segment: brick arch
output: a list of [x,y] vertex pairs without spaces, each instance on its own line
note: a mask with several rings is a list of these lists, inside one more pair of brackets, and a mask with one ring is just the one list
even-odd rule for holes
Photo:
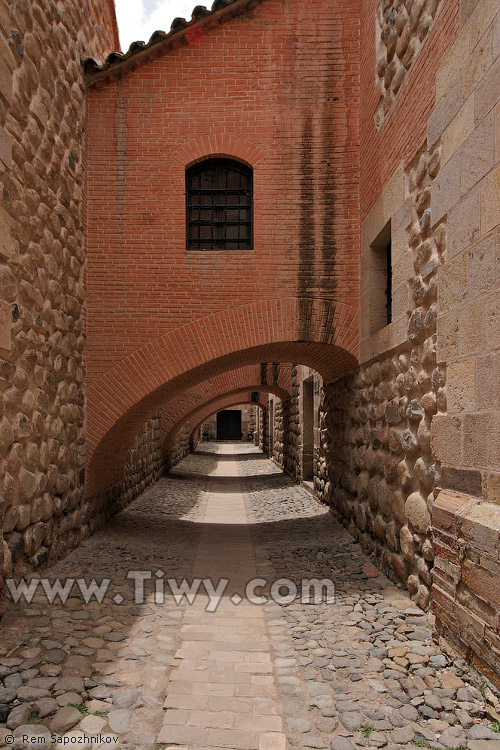
[[252,401],[251,398],[244,400],[244,394],[234,395],[221,398],[214,409],[214,405],[208,406],[202,411],[201,409],[199,414],[196,418],[196,420],[190,434],[190,441],[192,441],[196,432],[206,420],[219,411],[232,406],[249,405],[253,405],[260,408],[263,412],[267,411],[267,405],[259,401]]
[[247,139],[234,135],[219,133],[215,134],[205,135],[191,139],[179,145],[172,154],[172,158],[182,167],[186,168],[204,159],[211,157],[225,157],[237,159],[252,167],[259,163],[266,156],[266,151],[259,145]]
[[358,309],[346,303],[292,297],[259,301],[223,310],[167,332],[124,358],[92,384],[87,391],[87,415],[86,428],[88,457],[87,494],[93,494],[116,483],[121,477],[129,444],[144,422],[157,411],[184,390],[226,371],[263,362],[294,362],[310,366],[327,382],[355,368],[358,358]]
[[172,443],[172,432],[176,432],[185,422],[187,417],[195,411],[213,400],[229,393],[243,392],[245,390],[252,392],[270,391],[273,386],[274,391],[283,401],[291,397],[292,364],[286,363],[280,364],[277,372],[270,363],[261,363],[228,371],[196,385],[182,393],[169,403],[168,408],[162,409],[162,442],[167,453]]
[[251,385],[218,395],[192,410],[192,411],[181,416],[165,435],[164,442],[164,451],[167,456],[169,451],[174,443],[178,433],[184,425],[189,424],[208,409],[211,409],[210,415],[223,407],[215,407],[222,400],[228,398],[239,398],[246,394],[248,397],[248,402],[252,403],[251,395],[254,391],[260,394],[266,393],[270,393],[275,395],[283,401],[292,397],[290,392],[278,386],[256,384]]

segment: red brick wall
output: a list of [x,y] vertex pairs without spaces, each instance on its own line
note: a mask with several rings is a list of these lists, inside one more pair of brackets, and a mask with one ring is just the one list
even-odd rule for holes
[[[359,257],[358,182],[358,72],[359,8],[356,0],[297,2],[293,0],[264,0],[252,10],[210,31],[194,44],[185,44],[155,58],[120,78],[91,86],[88,99],[87,242],[88,249],[87,314],[88,439],[89,455],[99,446],[89,472],[89,492],[96,488],[93,478],[99,475],[101,487],[116,480],[120,457],[142,422],[181,387],[194,385],[214,373],[262,361],[305,361],[331,377],[353,367],[358,346],[358,275]],[[185,168],[196,159],[216,154],[232,156],[250,163],[254,170],[254,251],[185,252]],[[207,370],[193,370],[218,357],[225,357]],[[292,349],[285,342],[319,342]]]
[[373,118],[379,101],[380,89],[375,79],[375,27],[376,9],[380,0],[365,0],[361,17],[361,43],[360,82],[362,94],[360,101],[360,204],[362,221],[376,201],[386,183],[402,160],[407,167],[425,140],[428,119],[435,105],[435,76],[444,55],[456,39],[460,28],[460,0],[444,0],[434,24],[422,48],[412,64],[397,96],[396,106],[386,118],[380,132],[376,132]]

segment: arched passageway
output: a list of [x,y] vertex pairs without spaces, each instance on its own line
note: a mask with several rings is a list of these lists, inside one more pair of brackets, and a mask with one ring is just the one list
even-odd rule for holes
[[[51,569],[51,577],[60,581],[71,606],[49,606],[45,588],[40,584],[30,603],[9,604],[3,626],[0,665],[9,652],[8,711],[10,726],[27,715],[34,718],[22,730],[40,738],[58,729],[68,737],[86,734],[116,737],[122,747],[238,748],[286,750],[290,747],[349,748],[366,746],[367,735],[377,747],[409,745],[423,737],[430,743],[466,745],[468,728],[463,705],[466,696],[469,714],[483,725],[474,732],[490,732],[482,718],[482,694],[467,681],[458,663],[447,657],[432,640],[431,620],[406,595],[373,567],[357,542],[309,492],[289,478],[253,444],[204,444]],[[43,682],[44,698],[32,704],[36,686],[14,687],[25,678],[28,659],[31,672],[55,675]],[[101,583],[87,605],[84,600],[92,578]],[[60,707],[61,689],[71,689],[68,706]],[[26,651],[26,637],[41,645]]]
[[[88,443],[86,493],[91,496],[116,484],[121,479],[130,443],[143,424],[162,407],[167,409],[173,399],[209,380],[236,369],[270,363],[300,362],[314,368],[326,382],[354,368],[356,364],[355,354],[336,343],[324,343],[318,330],[318,341],[300,341],[283,339],[287,325],[294,330],[296,322],[286,322],[293,309],[284,308],[279,311],[286,315],[285,320],[275,321],[274,331],[255,338],[274,339],[270,343],[234,350],[234,343],[229,339],[219,340],[218,349],[227,353],[208,361],[199,339],[199,331],[193,331],[198,337],[190,346],[191,358],[178,356],[174,364],[172,351],[164,350],[168,342],[155,342],[121,363],[115,371],[106,374],[89,390],[87,427]],[[340,327],[333,340],[348,344],[352,350],[357,318],[350,313],[343,316],[345,331]],[[260,332],[259,325],[271,323],[273,319],[257,317],[252,326]],[[227,321],[217,321],[227,327]]]

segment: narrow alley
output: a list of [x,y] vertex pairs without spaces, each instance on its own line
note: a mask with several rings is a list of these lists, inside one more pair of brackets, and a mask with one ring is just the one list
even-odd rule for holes
[[[433,643],[429,617],[375,568],[346,530],[307,491],[287,477],[253,445],[244,443],[207,443],[193,453],[50,571],[50,582],[75,580],[65,605],[47,602],[48,584],[41,581],[31,603],[8,601],[0,647],[0,747],[29,747],[28,735],[56,745],[94,747],[258,750],[325,748],[351,750],[355,747],[467,747],[471,750],[497,749],[500,743],[483,714],[483,695],[465,678],[465,665],[450,661]],[[307,603],[300,594],[302,579],[330,579],[335,587],[335,599]],[[190,605],[175,588],[185,579],[204,582]],[[87,583],[110,581],[103,596],[86,603],[82,578]],[[248,600],[248,582],[254,596],[266,598],[265,604]],[[222,579],[228,579],[219,603],[216,596]],[[273,583],[285,579],[284,589]]]

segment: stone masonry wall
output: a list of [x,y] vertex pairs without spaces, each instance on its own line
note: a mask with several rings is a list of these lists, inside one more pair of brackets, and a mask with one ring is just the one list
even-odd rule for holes
[[436,77],[436,107],[428,122],[429,141],[439,140],[442,145],[442,168],[432,187],[431,207],[433,223],[446,215],[449,229],[446,261],[438,273],[439,316],[437,322],[438,360],[447,371],[447,410],[441,409],[432,424],[432,449],[442,468],[439,493],[432,514],[435,561],[432,595],[437,631],[500,686],[499,594],[500,562],[500,262],[500,8],[497,2],[478,0],[463,8],[460,32],[453,47],[442,61]]
[[300,386],[297,377],[298,368],[295,365],[292,370],[292,383],[291,388],[292,398],[288,400],[287,411],[287,419],[285,427],[285,440],[284,463],[283,468],[286,473],[297,481],[300,481],[300,425],[299,408]]
[[181,428],[176,436],[175,440],[169,453],[168,462],[168,468],[171,469],[185,457],[195,446],[195,444],[191,442],[191,435],[193,427],[189,422]]
[[[312,374],[319,385],[323,384],[321,378],[309,368],[298,365],[293,365],[291,387],[292,398],[284,402],[274,400],[275,405],[274,430],[275,437],[273,458],[276,462],[286,473],[300,483],[303,477],[302,457],[303,443],[303,419],[301,403],[302,393],[302,383],[305,378],[310,378]],[[317,491],[323,494],[325,483],[325,461],[321,444],[319,412],[320,400],[320,388],[315,388],[314,399],[314,431],[313,480]]]
[[376,72],[380,89],[380,101],[374,116],[375,125],[378,130],[382,126],[384,119],[394,108],[396,97],[410,69],[427,37],[439,10],[442,0],[380,0],[376,14]]
[[437,411],[446,409],[445,369],[437,365],[436,350],[437,288],[436,275],[445,255],[446,235],[445,217],[432,227],[430,217],[430,187],[439,169],[441,151],[438,143],[430,149],[424,147],[404,173],[404,198],[392,218],[393,268],[393,290],[400,290],[393,303],[395,318],[403,320],[405,327],[402,341],[396,349],[365,364],[355,373],[325,386],[321,430],[327,477],[321,497],[335,508],[351,532],[358,536],[363,546],[392,577],[404,582],[412,596],[421,607],[429,605],[433,553],[429,535],[430,517],[439,467],[432,458],[430,440],[432,420]]
[[275,398],[273,399],[274,405],[274,429],[273,452],[272,458],[279,466],[283,466],[284,458],[284,430],[285,426],[284,421],[285,416],[282,403],[279,399]]
[[126,507],[148,487],[159,479],[165,472],[165,461],[162,454],[161,433],[161,414],[159,411],[154,417],[147,421],[130,446],[123,479],[120,483],[89,499],[89,510],[87,518],[82,518],[82,522],[88,525],[82,527],[82,537],[92,533],[101,526],[113,515]]
[[84,415],[84,360],[85,250],[83,226],[83,189],[85,88],[80,59],[90,54],[102,58],[118,44],[113,4],[107,0],[85,0],[75,3],[41,1],[11,2],[0,1],[0,287],[0,514],[4,517],[3,574],[9,574],[14,558],[17,565],[38,566],[62,554],[81,539],[88,514],[83,499],[85,452],[83,425]]

